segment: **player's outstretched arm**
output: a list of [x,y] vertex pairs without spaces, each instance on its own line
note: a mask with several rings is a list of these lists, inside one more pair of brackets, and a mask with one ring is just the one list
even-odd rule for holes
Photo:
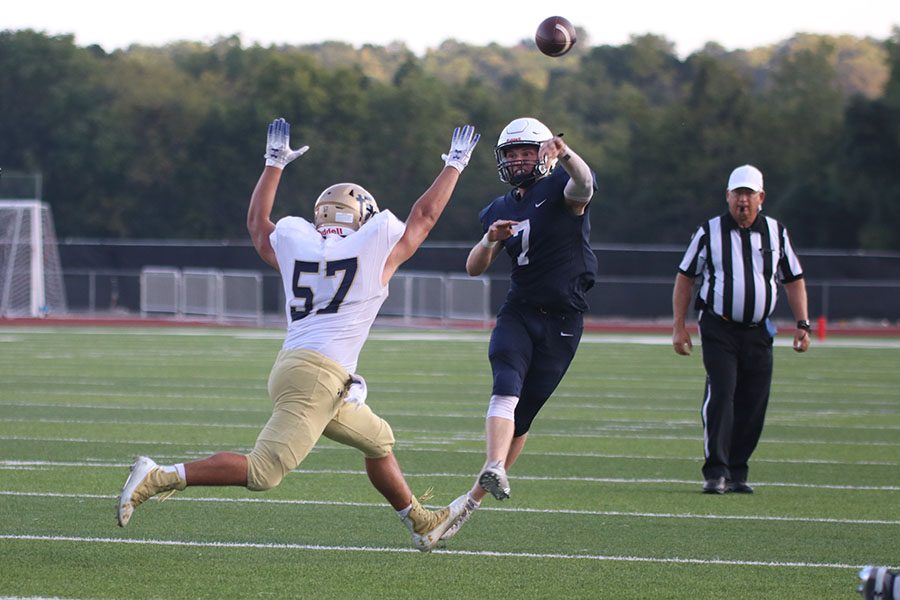
[[277,261],[269,237],[275,226],[270,217],[278,185],[284,167],[307,151],[310,147],[304,146],[296,150],[290,149],[290,124],[282,118],[274,120],[268,127],[266,151],[265,155],[266,165],[252,193],[247,218],[247,228],[255,248],[262,259],[278,271]]
[[432,184],[413,205],[407,218],[405,232],[393,249],[386,262],[382,277],[382,283],[386,284],[402,263],[409,259],[424,242],[448,203],[461,173],[467,165],[480,136],[470,124],[454,129],[449,152],[442,155],[445,166]]
[[543,143],[539,151],[539,157],[549,162],[556,158],[558,164],[571,176],[565,187],[564,194],[567,204],[572,212],[576,214],[583,214],[586,206],[591,200],[594,190],[594,181],[592,172],[588,164],[564,142],[561,136],[555,136]]

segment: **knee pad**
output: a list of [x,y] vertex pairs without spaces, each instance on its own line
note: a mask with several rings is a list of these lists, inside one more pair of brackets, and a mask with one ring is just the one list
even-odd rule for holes
[[487,414],[488,417],[497,417],[509,420],[514,421],[515,409],[518,402],[519,398],[515,396],[509,396],[493,395],[490,399]]
[[258,443],[247,457],[248,465],[247,488],[253,491],[265,491],[273,488],[280,484],[285,475],[292,470],[289,447],[279,444],[275,445],[263,444]]

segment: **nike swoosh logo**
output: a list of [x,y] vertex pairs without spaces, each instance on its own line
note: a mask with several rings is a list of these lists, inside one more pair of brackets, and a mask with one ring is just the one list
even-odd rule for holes
[[572,333],[560,332],[560,336],[563,337],[572,337],[575,335]]
[[547,201],[546,197],[545,199],[542,200],[542,201],[535,203],[535,207],[537,208],[541,206],[541,205]]

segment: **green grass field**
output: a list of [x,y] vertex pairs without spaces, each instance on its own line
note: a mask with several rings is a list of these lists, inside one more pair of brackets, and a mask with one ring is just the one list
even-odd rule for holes
[[[0,327],[0,596],[58,598],[539,598],[834,599],[855,597],[856,573],[860,565],[900,565],[900,341],[832,339],[799,356],[778,341],[774,387],[764,436],[750,466],[754,495],[709,496],[700,493],[702,448],[699,409],[703,375],[699,349],[689,358],[675,356],[664,338],[628,340],[587,334],[569,374],[537,420],[524,454],[511,472],[512,498],[502,504],[489,499],[447,547],[427,555],[415,551],[401,522],[368,483],[359,454],[325,439],[280,487],[262,494],[235,488],[194,488],[138,509],[127,530],[115,526],[114,501],[135,455],[146,454],[163,463],[183,462],[221,450],[248,451],[270,411],[264,383],[282,337],[276,330]],[[486,332],[442,333],[376,329],[361,355],[360,370],[369,383],[369,404],[393,425],[398,441],[396,452],[415,493],[434,486],[432,505],[445,504],[469,488],[483,461],[483,417],[490,389]]]

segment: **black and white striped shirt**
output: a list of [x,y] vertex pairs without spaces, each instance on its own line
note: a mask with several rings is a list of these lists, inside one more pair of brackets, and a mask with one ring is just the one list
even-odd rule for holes
[[769,317],[775,308],[777,297],[776,279],[786,284],[804,277],[801,264],[791,244],[786,228],[776,220],[760,214],[749,228],[742,230],[728,212],[702,224],[695,233],[679,266],[679,272],[690,278],[703,276],[697,299],[697,309],[710,310],[720,317],[743,324],[757,324]]

